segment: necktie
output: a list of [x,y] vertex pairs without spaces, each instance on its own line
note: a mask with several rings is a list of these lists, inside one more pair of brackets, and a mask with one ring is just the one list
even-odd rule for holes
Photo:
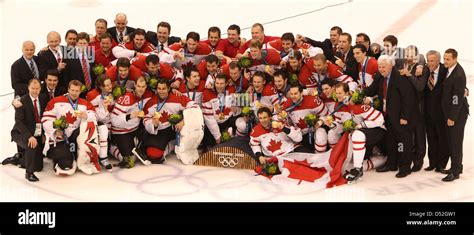
[[123,42],[123,32],[120,32],[118,40],[120,44],[121,43]]
[[33,61],[32,59],[30,62],[30,67],[32,74],[34,78],[38,78],[38,75],[34,66]]
[[85,57],[85,50],[82,55],[83,55],[82,58],[82,66],[84,78],[87,89],[88,89],[92,86],[89,85],[91,85],[91,81],[90,80],[88,68],[87,61]]
[[50,100],[54,98],[54,92],[55,91],[51,90],[49,92],[49,98]]
[[160,45],[160,52],[164,50],[164,44],[162,42]]
[[428,87],[430,90],[431,92],[434,88],[435,84],[434,76],[434,72],[430,72],[430,76],[428,80]]
[[40,119],[38,110],[37,99],[34,99],[34,110],[35,108],[34,115],[36,123],[40,123],[41,122]]
[[383,98],[386,99],[387,97],[387,82],[388,78],[384,77],[383,90]]
[[56,55],[58,66],[61,61],[61,56],[59,52],[57,50],[55,53]]
[[337,46],[335,45],[333,45],[333,55],[335,55],[337,50]]

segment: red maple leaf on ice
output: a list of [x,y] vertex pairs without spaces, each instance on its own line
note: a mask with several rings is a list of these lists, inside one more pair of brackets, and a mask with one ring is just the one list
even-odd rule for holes
[[298,121],[298,123],[296,123],[299,128],[301,129],[305,129],[307,126],[307,125],[304,120],[305,119],[300,118]]
[[280,141],[275,141],[273,138],[272,140],[271,138],[270,143],[267,147],[267,149],[271,151],[272,152],[274,152],[281,149],[282,142]]
[[77,117],[73,116],[71,112],[67,112],[69,113],[66,113],[65,118],[67,122],[67,123],[72,124],[77,120]]
[[160,123],[164,123],[168,122],[168,117],[169,119],[170,114],[164,110],[161,112],[161,115],[159,119]]

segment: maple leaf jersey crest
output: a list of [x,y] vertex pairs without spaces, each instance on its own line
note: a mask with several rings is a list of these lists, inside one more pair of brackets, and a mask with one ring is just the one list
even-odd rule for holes
[[161,113],[161,115],[159,119],[160,123],[164,123],[168,122],[168,121],[170,114],[166,111],[164,109]]
[[303,118],[300,118],[296,124],[300,129],[304,129],[308,126],[307,125],[304,120]]
[[276,141],[273,139],[271,139],[268,146],[267,147],[268,150],[272,152],[274,152],[281,149],[282,143],[281,141]]
[[71,114],[73,113],[69,112],[67,114],[66,112],[65,118],[67,122],[67,123],[72,124],[75,122],[76,122],[77,119],[78,118],[73,115]]

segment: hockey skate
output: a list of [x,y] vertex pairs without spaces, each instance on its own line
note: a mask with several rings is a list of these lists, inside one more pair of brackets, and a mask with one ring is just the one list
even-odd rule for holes
[[352,184],[360,180],[363,175],[363,169],[361,168],[354,168],[349,171],[346,171],[345,175],[344,173],[344,177],[348,182],[348,184]]
[[109,162],[108,158],[102,158],[104,159],[100,159],[100,164],[105,167],[105,168],[108,172],[112,172],[112,168],[113,168],[111,163]]

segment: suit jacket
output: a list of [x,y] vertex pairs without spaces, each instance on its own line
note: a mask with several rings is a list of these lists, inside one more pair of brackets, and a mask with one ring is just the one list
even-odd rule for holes
[[[58,85],[54,91],[54,97],[60,96],[65,94],[68,91],[63,87],[59,86]],[[48,103],[50,99],[49,97],[49,94],[46,85],[46,83],[44,83],[41,88],[41,94],[44,94],[46,96],[47,100]]]
[[[111,27],[107,29],[107,31],[117,43],[119,43],[118,36],[117,32],[116,27]],[[123,36],[130,35],[135,31],[135,28],[127,26],[126,28],[126,32],[127,34]]]
[[[344,74],[351,76],[354,81],[357,81],[358,79],[359,74],[358,73],[358,62],[355,60],[352,49],[352,46],[349,50],[347,55],[345,61],[342,61],[345,63]],[[336,52],[335,56],[339,57],[339,58],[343,59],[344,55],[343,56],[341,52]]]
[[[152,31],[148,31],[146,34],[146,40],[152,44],[157,48],[158,48],[158,44],[157,33]],[[170,36],[168,38],[168,46],[169,46],[177,42],[180,42],[181,40],[181,38],[180,37]]]
[[320,47],[323,51],[327,59],[334,63],[335,61],[335,59],[333,51],[333,46],[331,41],[329,40],[331,39],[326,39],[323,41],[316,41],[310,38],[306,38],[307,42],[314,47]]
[[[66,68],[64,72],[64,79],[67,85],[71,80],[77,80],[81,82],[81,83],[85,85],[85,77],[83,72],[81,58],[79,58],[75,52],[73,58],[69,58],[64,60],[67,64]],[[90,61],[89,62],[89,74],[91,81],[91,89],[96,87],[95,86],[95,79],[96,77],[93,71],[94,64]]]
[[[11,132],[12,138],[16,132],[17,136],[20,135],[24,137],[24,140],[27,140],[29,137],[34,136],[34,132],[36,127],[36,122],[34,114],[34,105],[28,93],[20,98],[20,101],[23,105],[20,107],[15,109],[15,123]],[[47,98],[44,94],[40,94],[38,98],[39,102],[40,114],[40,120],[45,109],[47,104]],[[43,129],[41,133],[44,133]]]
[[425,99],[424,98],[425,105],[425,109],[426,113],[425,117],[428,122],[434,123],[438,123],[443,121],[443,114],[441,106],[441,101],[443,86],[447,73],[447,69],[443,66],[445,65],[441,63],[439,64],[438,79],[433,90],[430,90],[427,85],[424,91]]
[[[35,77],[34,76],[30,68],[30,66],[22,56],[22,57],[17,60],[12,64],[11,69],[11,85],[15,92],[15,96],[22,96],[28,93],[28,82],[31,78]],[[37,68],[38,66],[39,77],[43,77],[43,74],[41,74],[39,58],[36,56],[34,56],[33,59],[35,61]]]
[[[43,82],[47,76],[47,70],[52,69],[57,69],[58,65],[56,58],[51,50],[47,49],[49,50],[43,51],[39,51],[38,56],[40,63],[40,78]],[[59,86],[67,87],[67,82],[64,76],[65,74],[65,69],[64,69],[59,72]],[[64,53],[66,51],[64,47],[62,46],[61,45],[61,49]],[[65,59],[63,59],[63,62],[65,62]]]
[[466,76],[462,66],[458,63],[453,70],[449,76],[447,76],[443,84],[441,103],[442,109],[444,116],[444,120],[450,119],[456,122],[460,118],[468,114],[469,114],[469,106],[466,97],[464,97],[464,92],[466,85]]
[[[387,89],[386,111],[385,115],[387,120],[385,121],[390,121],[395,130],[400,131],[402,130],[400,123],[400,119],[404,119],[408,121],[408,126],[414,126],[416,116],[415,115],[416,102],[412,102],[416,99],[414,89],[406,78],[401,77],[398,71],[394,68],[391,73],[389,83]],[[375,76],[374,81],[370,86],[364,89],[365,94],[369,96],[373,96],[377,95],[383,106],[383,90],[384,78],[378,71]]]

